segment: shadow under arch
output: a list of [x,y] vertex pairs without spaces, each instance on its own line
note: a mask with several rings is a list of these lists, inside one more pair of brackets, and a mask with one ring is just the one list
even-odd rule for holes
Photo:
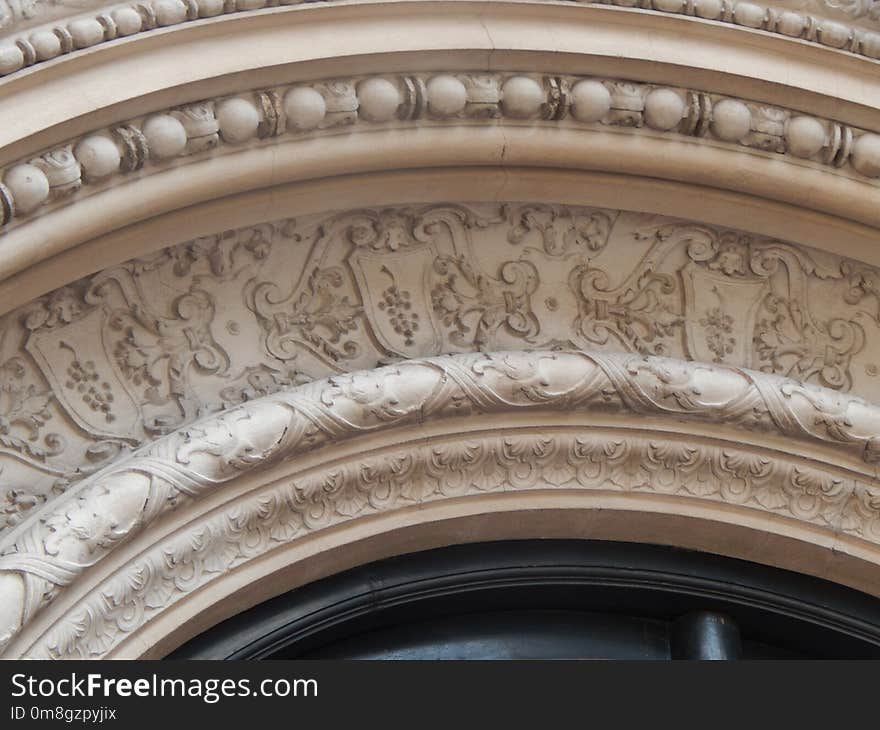
[[744,561],[654,545],[606,541],[537,539],[473,543],[417,552],[369,563],[295,589],[249,609],[203,632],[166,657],[170,659],[526,659],[549,658],[690,659],[880,657],[880,601],[829,582]]

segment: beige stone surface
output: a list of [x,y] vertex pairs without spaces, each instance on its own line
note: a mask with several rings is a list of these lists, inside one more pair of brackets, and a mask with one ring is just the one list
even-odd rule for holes
[[679,545],[805,572],[880,595],[880,481],[880,106],[880,26],[874,2],[647,0],[638,4],[432,0],[292,4],[165,0],[125,3],[0,0],[0,640],[3,657],[155,657],[234,612],[313,579],[374,559],[425,547],[516,537],[606,538]]
[[291,218],[197,238],[79,279],[4,316],[0,367],[6,379],[0,485],[2,525],[11,524],[73,483],[152,440],[226,408],[335,373],[368,369],[390,361],[450,353],[551,348],[633,353],[747,367],[875,400],[880,372],[880,268],[772,238],[650,214],[556,204],[510,202],[391,206]]

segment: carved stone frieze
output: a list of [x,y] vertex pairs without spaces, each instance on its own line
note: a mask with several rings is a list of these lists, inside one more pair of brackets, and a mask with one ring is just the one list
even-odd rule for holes
[[539,433],[512,433],[411,445],[324,469],[306,471],[216,512],[157,544],[98,585],[24,655],[30,658],[86,659],[104,656],[138,628],[199,588],[270,551],[313,532],[360,517],[449,498],[516,490],[565,489],[660,494],[749,508],[813,524],[829,530],[839,529],[874,540],[880,538],[880,515],[874,506],[864,509],[866,497],[876,501],[877,494],[853,476],[794,460],[727,447],[708,446],[697,441],[627,437],[597,429],[575,433],[545,428]]
[[[600,488],[644,488],[744,504],[876,541],[876,465],[880,459],[880,407],[827,388],[725,365],[693,364],[653,356],[541,351],[443,356],[336,376],[260,398],[176,431],[85,480],[0,539],[0,635],[5,646],[68,585],[122,543],[146,531],[154,520],[250,471],[310,453],[323,446],[337,446],[364,433],[379,434],[409,425],[478,416],[507,418],[517,413],[603,414],[612,417],[647,416],[668,419],[672,436],[642,437],[548,433],[519,437],[502,435],[484,444],[460,435],[452,448],[426,446],[344,468],[338,466],[296,479],[289,493],[257,498],[244,509],[216,516],[221,525],[178,534],[176,547],[159,546],[153,556],[127,566],[113,587],[91,595],[80,618],[59,623],[44,651],[60,656],[100,654],[145,620],[145,606],[170,602],[183,583],[185,593],[240,560],[243,544],[225,533],[230,524],[247,533],[248,556],[267,549],[266,543],[361,514],[366,508],[392,509],[402,501],[481,489],[577,484]],[[789,457],[722,437],[710,440],[680,436],[681,422],[704,423],[709,436],[714,425],[784,437],[790,447],[832,446],[849,460],[849,468],[817,458]]]
[[208,415],[336,373],[372,368],[387,362],[447,353],[502,350],[573,349],[653,355],[749,368],[876,400],[880,357],[880,271],[863,264],[774,239],[649,215],[560,205],[513,203],[413,206],[321,214],[253,226],[190,241],[76,281],[0,319],[0,529],[14,525],[37,506],[137,448]]
[[418,126],[445,127],[465,124],[532,124],[590,134],[611,127],[637,137],[710,145],[743,153],[780,155],[784,161],[846,175],[874,186],[880,178],[880,134],[780,107],[697,90],[602,78],[512,73],[440,73],[346,78],[302,83],[198,102],[119,122],[8,166],[0,175],[0,233],[122,183],[133,184],[145,176],[218,155],[233,154],[244,146],[277,144],[281,139],[303,140],[337,133],[340,125],[358,131]]

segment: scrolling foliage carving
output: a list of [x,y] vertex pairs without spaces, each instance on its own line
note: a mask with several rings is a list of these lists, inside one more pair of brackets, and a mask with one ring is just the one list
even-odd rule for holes
[[333,212],[228,231],[180,244],[77,281],[3,317],[0,330],[0,527],[16,523],[33,507],[131,450],[197,419],[298,384],[391,361],[448,353],[518,349],[584,349],[666,356],[753,369],[868,397],[876,393],[880,340],[880,272],[875,268],[788,243],[715,227],[619,211],[535,203],[455,204]]
[[[62,590],[121,543],[146,530],[155,519],[245,473],[363,435],[430,421],[477,415],[505,419],[520,411],[617,415],[671,418],[677,424],[672,434],[623,439],[620,433],[501,435],[485,443],[460,436],[450,447],[424,445],[347,467],[332,466],[300,475],[288,492],[247,498],[248,504],[217,517],[220,533],[207,525],[179,533],[174,546],[160,546],[151,558],[126,566],[122,576],[88,598],[85,614],[57,626],[46,648],[54,656],[101,654],[144,621],[147,609],[171,600],[172,593],[187,593],[235,563],[265,551],[271,543],[373,510],[389,509],[413,501],[489,489],[575,485],[606,488],[651,489],[750,506],[874,540],[878,538],[874,473],[880,458],[880,407],[826,388],[738,368],[635,355],[537,351],[444,356],[336,376],[255,400],[177,431],[86,480],[0,542],[0,586],[8,600],[0,609],[0,636],[5,644]],[[849,458],[850,467],[823,464],[822,459],[781,456],[766,449],[680,436],[681,421],[709,423],[782,437],[789,443],[831,445]]]

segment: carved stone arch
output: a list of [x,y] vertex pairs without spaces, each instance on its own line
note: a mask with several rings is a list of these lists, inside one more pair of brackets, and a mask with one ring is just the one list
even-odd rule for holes
[[600,536],[687,546],[817,574],[877,595],[877,461],[880,448],[880,217],[880,16],[868,0],[602,0],[595,2],[264,0],[0,0],[0,639],[3,656],[156,656],[245,603],[236,598],[247,584],[251,601],[354,562],[401,550],[481,537]]
[[[31,2],[33,15],[10,9],[0,32],[4,101],[14,111],[0,128],[0,225],[6,244],[0,248],[0,310],[5,311],[82,276],[196,235],[208,235],[220,208],[229,228],[328,208],[318,190],[342,174],[353,178],[338,207],[447,200],[507,200],[509,181],[535,171],[584,174],[576,203],[624,207],[605,188],[608,176],[621,176],[631,208],[731,226],[748,219],[750,229],[876,263],[876,180],[880,173],[874,24],[869,11],[815,1],[817,15],[744,3],[710,2],[676,11],[571,3],[409,3],[405,16],[397,3],[314,3],[248,8],[167,0],[124,8]],[[444,194],[421,179],[399,183],[403,194],[376,200],[383,178],[420,170],[466,175],[476,167],[488,177],[465,194],[452,181]],[[654,186],[668,199],[660,210],[634,191]],[[58,87],[81,89],[58,104],[45,101]],[[189,233],[167,240],[171,221],[185,221]],[[518,200],[532,200],[542,186],[534,183]],[[29,24],[42,16],[50,26],[33,31]],[[786,58],[786,74],[775,73],[781,54]],[[715,203],[693,209],[693,198]]]
[[2,408],[3,526],[13,525],[90,474],[107,467],[159,437],[254,398],[340,373],[372,369],[384,363],[442,354],[521,349],[577,349],[613,353],[626,352],[745,367],[871,399],[876,385],[880,316],[875,266],[776,238],[725,227],[624,210],[553,202],[550,196],[529,202],[458,202],[398,204],[297,216],[201,235],[73,281],[10,312],[3,319],[0,361],[8,378]]
[[[824,576],[875,594],[878,526],[876,471],[880,409],[852,396],[754,371],[651,357],[558,351],[445,356],[334,377],[261,398],[175,432],[85,480],[6,533],[2,560],[3,622],[7,656],[82,657],[149,652],[154,643],[166,651],[187,635],[161,636],[182,622],[162,619],[164,610],[198,613],[201,599],[186,609],[188,596],[214,590],[223,595],[269,571],[277,550],[293,581],[328,570],[305,559],[329,547],[388,533],[387,547],[405,526],[416,544],[444,544],[462,539],[454,520],[488,512],[523,514],[520,528],[489,523],[486,534],[514,537],[546,532],[556,536],[592,535],[695,547]],[[574,529],[569,515],[596,512]],[[207,621],[223,616],[222,599]],[[527,527],[531,510],[538,510],[537,522]]]

